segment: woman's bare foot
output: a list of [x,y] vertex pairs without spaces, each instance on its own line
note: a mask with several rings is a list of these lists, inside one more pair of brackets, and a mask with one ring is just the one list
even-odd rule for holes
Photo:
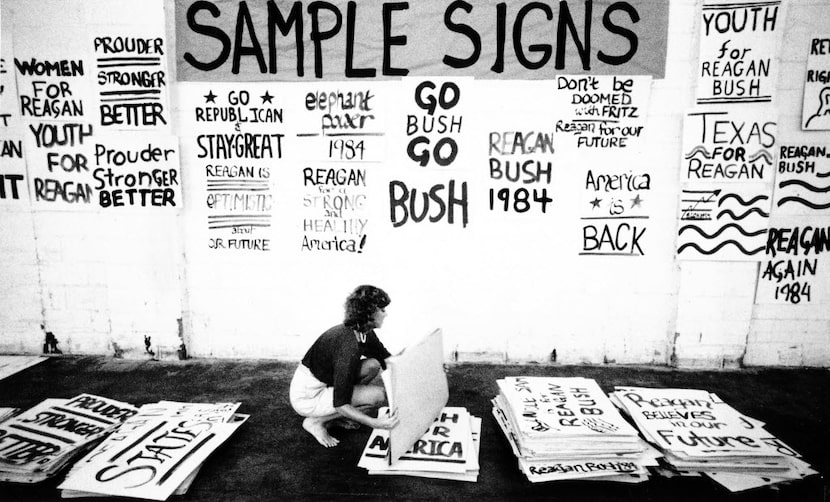
[[302,427],[308,432],[322,445],[327,448],[333,447],[339,444],[339,440],[329,434],[325,426],[325,422],[318,418],[307,417],[303,420]]

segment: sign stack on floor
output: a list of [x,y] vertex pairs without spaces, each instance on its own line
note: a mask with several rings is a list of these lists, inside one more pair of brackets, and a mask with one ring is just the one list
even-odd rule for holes
[[101,439],[112,431],[123,421],[136,414],[137,408],[129,404],[89,394],[82,394],[70,399],[48,399],[0,424],[0,481],[27,483],[41,482],[55,475],[71,462],[83,455]]
[[[479,471],[478,457],[480,442],[481,419],[469,414],[465,407],[445,407],[426,432],[403,456],[390,464],[389,447],[389,431],[378,429],[373,430],[359,461],[358,466],[368,470],[369,475],[400,475],[477,482]],[[378,413],[386,413],[388,408],[381,408]]]
[[470,415],[465,408],[446,406],[449,392],[443,361],[443,341],[441,329],[436,329],[399,353],[387,359],[387,370],[382,373],[389,408],[380,408],[379,413],[387,413],[390,408],[396,410],[399,422],[391,431],[374,429],[357,466],[367,469],[371,475],[401,475],[477,482],[479,470],[478,457],[481,419]]
[[667,389],[628,387],[616,387],[610,399],[631,417],[646,439],[662,451],[667,475],[697,475],[704,474],[733,492],[799,479],[815,473],[797,453],[763,428],[763,423],[742,414],[708,391],[691,389]]
[[659,454],[640,439],[637,432],[621,415],[594,380],[580,377],[509,377],[497,381],[500,391],[493,401],[493,413],[518,459],[519,468],[531,482],[539,482],[578,479],[638,483],[648,478],[647,466],[657,465],[656,458]]
[[241,403],[186,403],[162,401],[144,406],[96,448],[75,464],[59,488],[64,498],[101,496],[121,496],[157,500],[165,500],[174,494],[184,494],[209,455],[233,434],[249,416],[235,413]]

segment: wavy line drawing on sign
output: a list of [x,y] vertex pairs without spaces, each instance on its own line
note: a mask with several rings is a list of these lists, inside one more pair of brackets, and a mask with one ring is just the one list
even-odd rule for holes
[[767,186],[758,188],[749,186],[726,190],[722,188],[705,190],[681,190],[680,224],[678,230],[677,253],[679,259],[759,260],[765,248],[771,196],[762,192]]
[[786,145],[781,147],[781,157],[778,163],[777,167],[773,209],[775,214],[784,216],[793,215],[802,215],[817,216],[816,212],[827,210],[830,206],[830,183],[827,178],[830,178],[830,154],[826,145]]

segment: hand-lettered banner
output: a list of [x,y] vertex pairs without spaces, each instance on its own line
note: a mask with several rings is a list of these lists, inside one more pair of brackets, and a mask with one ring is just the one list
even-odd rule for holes
[[805,77],[804,93],[802,113],[802,129],[807,130],[830,130],[830,36],[816,36],[811,39],[807,60],[807,65]]
[[727,2],[723,0],[705,0],[702,7],[700,29],[700,50],[697,87],[697,104],[754,103],[769,103],[773,101],[777,81],[779,45],[784,23],[785,0]]
[[341,0],[309,3],[280,1],[238,2],[230,0],[176,0],[176,42],[178,79],[186,81],[244,81],[271,80],[397,78],[404,76],[471,76],[495,79],[547,79],[558,73],[624,74],[647,74],[661,79],[664,73],[667,41],[668,0],[632,0],[610,3],[571,1],[517,5],[489,0],[472,4],[464,2],[383,2],[379,0],[352,2]]

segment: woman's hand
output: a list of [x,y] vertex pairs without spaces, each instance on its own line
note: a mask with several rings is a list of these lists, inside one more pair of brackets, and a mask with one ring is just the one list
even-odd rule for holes
[[386,415],[379,415],[375,420],[374,428],[390,430],[397,426],[399,422],[397,415],[397,411],[394,411]]

